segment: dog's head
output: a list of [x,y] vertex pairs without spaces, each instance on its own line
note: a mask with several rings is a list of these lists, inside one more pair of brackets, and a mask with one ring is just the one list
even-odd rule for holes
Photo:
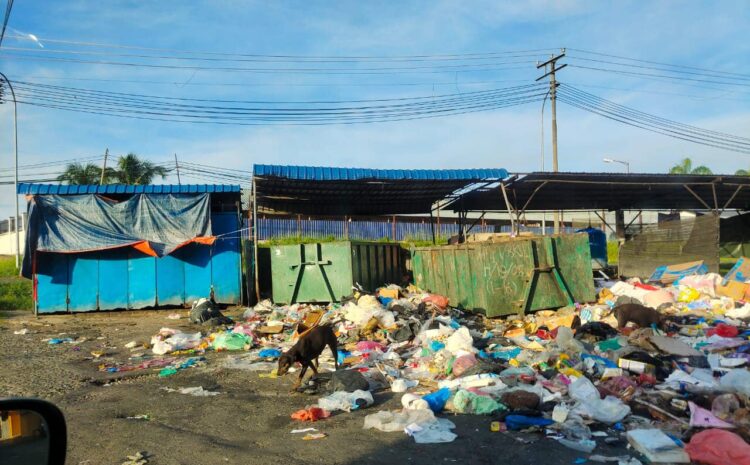
[[293,357],[287,353],[283,353],[279,358],[278,362],[277,375],[282,376],[286,374],[294,362]]

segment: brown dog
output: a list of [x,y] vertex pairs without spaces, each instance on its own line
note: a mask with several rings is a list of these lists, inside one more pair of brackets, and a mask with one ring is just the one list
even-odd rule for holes
[[618,329],[624,328],[628,322],[632,322],[642,328],[647,328],[655,325],[661,328],[665,321],[664,316],[659,312],[649,307],[632,303],[617,306],[613,311],[618,323]]
[[292,389],[295,389],[299,387],[308,368],[311,368],[314,374],[317,375],[318,358],[327,345],[330,349],[334,359],[335,369],[338,370],[337,339],[330,324],[315,327],[305,334],[286,352],[280,356],[278,363],[277,375],[281,376],[287,373],[290,367],[295,363],[300,363],[302,367],[298,378]]

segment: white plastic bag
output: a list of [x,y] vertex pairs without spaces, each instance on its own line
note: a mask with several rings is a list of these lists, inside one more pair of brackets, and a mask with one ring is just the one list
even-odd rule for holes
[[340,410],[348,412],[358,409],[364,403],[365,407],[372,405],[374,402],[372,395],[369,391],[357,390],[351,393],[344,391],[337,391],[326,397],[320,398],[318,401],[318,407],[330,412]]
[[456,439],[457,435],[450,430],[455,428],[455,424],[449,420],[442,418],[437,418],[436,420],[428,423],[418,424],[411,424],[404,430],[407,434],[413,437],[416,443],[421,444],[445,443],[450,442]]
[[447,350],[455,354],[460,351],[473,352],[473,340],[467,327],[462,326],[457,330],[446,340],[445,347]]
[[407,426],[415,423],[418,425],[436,420],[434,414],[430,409],[421,410],[404,410],[400,412],[395,411],[381,411],[366,416],[364,422],[364,429],[369,429],[373,428],[381,431],[388,432],[404,431]]
[[744,369],[734,369],[725,374],[720,380],[720,386],[722,390],[739,393],[750,397],[750,372]]
[[395,380],[391,384],[391,391],[397,393],[406,392],[410,387],[415,387],[419,384],[417,381],[413,381],[400,378]]
[[607,396],[604,400],[600,399],[599,392],[586,377],[580,377],[570,385],[569,390],[570,396],[580,402],[573,410],[575,413],[592,418],[603,423],[612,424],[622,420],[630,413],[630,407],[622,402],[619,398],[612,396]]

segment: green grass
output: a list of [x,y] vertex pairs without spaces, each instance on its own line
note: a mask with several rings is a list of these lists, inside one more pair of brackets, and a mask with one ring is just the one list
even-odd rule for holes
[[[330,236],[317,237],[313,236],[305,236],[299,237],[295,235],[291,236],[278,237],[268,240],[262,242],[258,247],[267,247],[279,245],[289,245],[332,242],[345,240]],[[433,244],[432,240],[423,240],[408,237],[399,242],[401,246],[407,249],[411,247],[431,246]],[[394,242],[388,237],[382,237],[378,239],[366,242],[389,243]],[[437,237],[437,244],[442,245],[447,244],[448,236]]]
[[31,280],[19,277],[15,265],[15,257],[0,256],[0,310],[33,310],[32,293],[32,285]]

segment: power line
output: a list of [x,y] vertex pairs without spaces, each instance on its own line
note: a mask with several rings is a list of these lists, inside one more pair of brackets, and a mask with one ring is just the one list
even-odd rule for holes
[[569,57],[570,59],[597,63],[609,64],[619,66],[660,71],[676,74],[685,74],[697,76],[744,81],[750,81],[750,77],[738,76],[732,76],[721,74],[681,70],[674,70],[662,67],[629,64],[606,60],[595,59],[579,57]]
[[5,13],[3,21],[2,29],[0,31],[0,46],[4,38],[7,26],[9,20],[13,5],[13,0],[7,0]]
[[304,74],[333,75],[374,75],[397,74],[428,74],[482,72],[516,69],[529,69],[524,66],[505,66],[503,65],[525,64],[536,63],[532,60],[518,60],[479,64],[441,65],[398,67],[349,68],[259,68],[219,66],[214,67],[190,65],[178,65],[101,60],[87,60],[70,58],[48,57],[9,53],[5,52],[2,56],[6,59],[66,63],[87,64],[142,68],[206,71],[239,72],[244,72],[262,74]]
[[627,75],[638,76],[657,77],[675,80],[684,80],[688,81],[709,83],[745,87],[750,87],[750,83],[731,82],[711,80],[709,79],[702,79],[679,76],[664,75],[658,74],[612,69],[570,64],[569,66],[576,68],[583,69]]
[[[129,45],[113,44],[45,38],[39,38],[40,42],[56,43],[68,45],[75,45],[91,47],[123,49],[171,53],[192,54],[215,56],[226,56],[283,59],[302,59],[377,60],[405,60],[463,58],[470,57],[501,56],[506,54],[523,53],[546,53],[553,49],[536,49],[490,52],[456,54],[392,55],[362,55],[358,56],[310,55],[259,54],[233,53],[209,51],[202,51],[147,47]],[[27,39],[25,35],[15,34],[11,37],[22,39]]]
[[750,77],[749,74],[738,73],[726,71],[718,71],[713,69],[697,67],[685,65],[673,64],[655,61],[645,60],[629,57],[586,50],[573,48],[568,48],[567,50],[588,54],[607,57],[636,62],[678,68],[724,74],[745,77]]
[[560,89],[560,100],[570,105],[622,123],[671,137],[707,146],[743,153],[750,153],[750,139],[700,128],[669,120],[635,110],[595,96],[563,84]]

